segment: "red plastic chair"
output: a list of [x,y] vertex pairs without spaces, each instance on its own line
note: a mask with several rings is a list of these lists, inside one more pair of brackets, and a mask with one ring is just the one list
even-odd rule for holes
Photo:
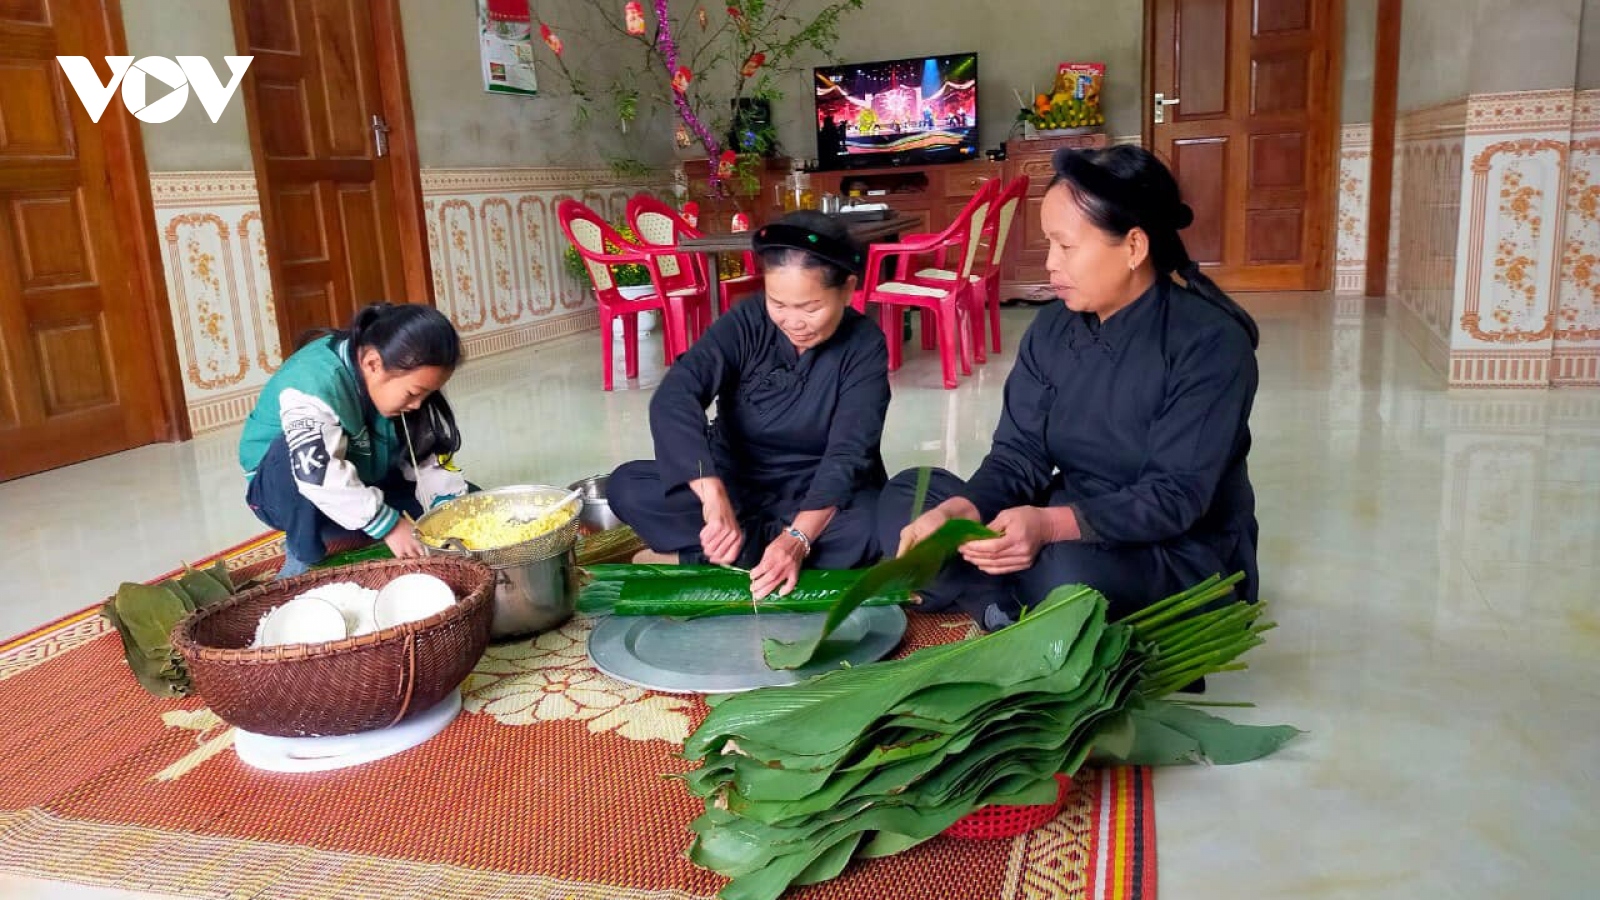
[[[980,245],[974,249],[979,255],[969,279],[977,289],[970,293],[974,357],[979,364],[987,362],[986,329],[995,354],[1001,352],[1000,317],[1000,279],[1003,260],[1016,217],[1026,197],[1030,179],[1021,176],[999,188],[984,222]],[[917,283],[940,285],[955,282],[959,274],[955,269],[943,267],[941,260],[941,266],[916,270],[911,280]]]
[[[881,322],[888,344],[890,371],[898,370],[903,362],[901,318],[906,308],[922,309],[925,340],[931,324],[937,338],[945,389],[954,389],[958,384],[956,369],[958,362],[963,375],[971,375],[972,351],[969,296],[975,289],[969,277],[978,258],[977,247],[987,213],[999,186],[992,180],[979,189],[950,226],[938,234],[910,235],[893,244],[872,244],[868,249],[865,281],[857,299],[859,310],[867,302],[880,304]],[[959,262],[954,263],[958,278],[947,282],[918,282],[912,274],[915,259],[932,255],[944,262],[952,252],[959,254]],[[884,263],[894,261],[894,276],[886,281],[882,276]]]
[[[627,217],[630,225],[643,242],[657,248],[675,247],[680,241],[702,237],[703,233],[680,213],[656,197],[640,193],[631,199],[627,207]],[[728,278],[719,278],[719,313],[727,312],[735,298],[742,298],[762,290],[763,279],[758,270],[753,252],[745,251],[744,256],[744,275]],[[709,285],[707,254],[694,253],[671,256],[672,267],[693,275],[696,285],[703,290]],[[667,274],[667,258],[663,258],[663,273]],[[700,327],[695,333],[699,333],[707,323],[697,323]]]
[[[662,311],[664,351],[669,362],[686,350],[689,344],[687,324],[696,298],[691,293],[679,293],[665,288],[657,252],[627,240],[599,215],[580,201],[568,199],[557,205],[558,221],[563,232],[585,262],[592,281],[599,311],[602,349],[603,389],[609,392],[613,387],[612,322],[622,317],[626,378],[638,378],[638,313],[653,310]],[[654,293],[634,300],[621,296],[611,272],[611,266],[640,263],[650,271]],[[616,253],[607,252],[608,245],[621,251]],[[702,294],[698,300],[704,305]]]

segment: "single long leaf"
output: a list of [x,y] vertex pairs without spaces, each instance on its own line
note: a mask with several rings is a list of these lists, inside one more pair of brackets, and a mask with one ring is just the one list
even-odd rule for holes
[[814,639],[792,642],[768,639],[763,642],[763,654],[768,666],[776,670],[801,668],[812,660],[835,629],[858,607],[875,594],[899,591],[916,591],[932,581],[961,545],[973,540],[997,537],[996,533],[978,523],[963,519],[953,519],[946,522],[930,536],[912,547],[902,556],[882,562],[870,568],[838,599],[830,610],[819,635]]

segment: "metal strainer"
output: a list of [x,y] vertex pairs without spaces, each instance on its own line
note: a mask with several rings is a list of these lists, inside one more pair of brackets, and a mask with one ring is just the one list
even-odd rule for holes
[[526,565],[559,556],[572,549],[578,537],[578,518],[582,505],[581,499],[570,503],[570,514],[554,528],[528,540],[502,547],[476,550],[467,549],[455,539],[463,523],[483,515],[499,519],[529,519],[548,513],[552,504],[570,495],[570,491],[553,486],[537,485],[518,485],[463,496],[446,502],[427,513],[416,524],[418,537],[430,552],[468,556],[495,568]]

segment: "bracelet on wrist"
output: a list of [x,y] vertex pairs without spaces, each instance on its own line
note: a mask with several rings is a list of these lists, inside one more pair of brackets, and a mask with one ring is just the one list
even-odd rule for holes
[[811,550],[811,541],[807,535],[799,529],[791,525],[784,533],[800,542],[803,549],[803,558],[809,557]]

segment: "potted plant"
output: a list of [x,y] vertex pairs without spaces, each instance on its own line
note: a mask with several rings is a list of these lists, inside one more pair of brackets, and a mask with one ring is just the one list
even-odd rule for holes
[[[649,295],[654,292],[648,268],[644,264],[630,263],[610,266],[610,272],[618,291],[624,298],[633,299]],[[593,290],[593,281],[587,264],[574,246],[569,243],[564,252],[564,265],[568,274],[587,289]],[[656,312],[647,310],[639,314],[639,328],[641,334],[649,334],[657,324],[658,316]],[[613,224],[614,229],[626,240],[637,243],[638,237],[627,224]],[[620,253],[622,249],[607,241],[606,252],[611,254]],[[621,335],[620,321],[614,326],[614,334]]]

